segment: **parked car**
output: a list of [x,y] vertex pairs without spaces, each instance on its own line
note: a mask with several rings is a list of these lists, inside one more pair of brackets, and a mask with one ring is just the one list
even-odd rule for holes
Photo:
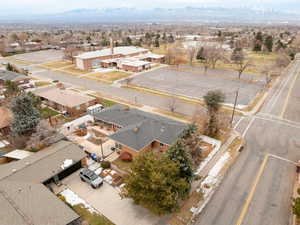
[[96,173],[89,169],[85,168],[83,168],[80,172],[80,177],[83,182],[85,182],[89,183],[92,187],[93,188],[95,189],[100,187],[103,183],[103,179],[96,175]]

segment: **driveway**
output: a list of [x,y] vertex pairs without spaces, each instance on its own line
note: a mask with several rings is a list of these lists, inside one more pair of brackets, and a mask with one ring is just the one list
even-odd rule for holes
[[64,179],[62,182],[64,184],[71,190],[93,207],[105,216],[110,220],[117,225],[166,225],[165,219],[160,217],[153,215],[147,210],[140,206],[133,204],[132,200],[128,199],[122,199],[119,195],[119,189],[115,188],[108,184],[104,182],[103,186],[96,190],[92,188],[86,183],[82,182],[79,177],[79,171]]

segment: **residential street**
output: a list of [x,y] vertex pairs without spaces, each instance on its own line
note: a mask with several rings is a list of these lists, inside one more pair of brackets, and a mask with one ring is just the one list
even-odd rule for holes
[[300,160],[300,116],[299,112],[300,108],[299,99],[300,78],[298,75],[300,71],[300,62],[299,60],[294,63],[289,72],[278,82],[269,95],[260,113],[254,116],[242,119],[237,128],[244,136],[247,143],[240,157],[230,170],[222,183],[211,200],[198,218],[195,224],[200,225],[282,225],[289,224],[292,187],[296,173],[296,168],[293,162]]

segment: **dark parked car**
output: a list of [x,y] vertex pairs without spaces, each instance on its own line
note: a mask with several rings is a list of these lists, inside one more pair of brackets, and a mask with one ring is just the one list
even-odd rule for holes
[[80,172],[80,176],[81,180],[88,183],[95,189],[100,187],[103,183],[103,179],[101,178],[94,172],[93,171],[86,168],[83,168]]

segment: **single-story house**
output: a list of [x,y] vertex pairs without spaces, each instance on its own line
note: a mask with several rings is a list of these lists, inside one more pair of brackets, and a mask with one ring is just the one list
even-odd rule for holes
[[100,112],[93,114],[95,121],[100,121],[111,127],[116,132],[108,137],[116,142],[116,146],[119,150],[127,152],[134,156],[143,151],[153,150],[166,151],[178,138],[187,127],[186,124],[171,119],[132,108],[122,105],[114,105],[114,106],[107,108]]
[[29,82],[30,81],[30,77],[24,75],[19,73],[4,70],[0,70],[0,86],[3,86],[5,82],[6,81],[10,81],[14,82],[18,85],[25,84]]
[[11,112],[8,108],[4,107],[0,107],[0,134],[4,136],[9,135],[10,131],[11,121],[12,123],[13,116]]
[[[37,153],[31,155],[21,160],[2,165],[0,165],[0,203],[1,207],[0,214],[0,225],[76,225],[81,225],[81,220],[80,216],[54,194],[51,191],[46,185],[53,181],[57,181],[67,176],[81,167],[81,161],[86,156],[83,150],[76,145],[66,141],[61,141]],[[72,160],[73,164],[66,168],[62,166],[66,160]]]
[[54,109],[58,111],[66,113],[71,116],[77,116],[81,114],[86,112],[87,108],[93,105],[98,104],[99,100],[97,98],[85,95],[72,90],[66,89],[63,87],[55,87],[51,86],[53,87],[47,87],[43,88],[33,91],[33,93],[37,96],[41,97],[41,98],[45,104]]

